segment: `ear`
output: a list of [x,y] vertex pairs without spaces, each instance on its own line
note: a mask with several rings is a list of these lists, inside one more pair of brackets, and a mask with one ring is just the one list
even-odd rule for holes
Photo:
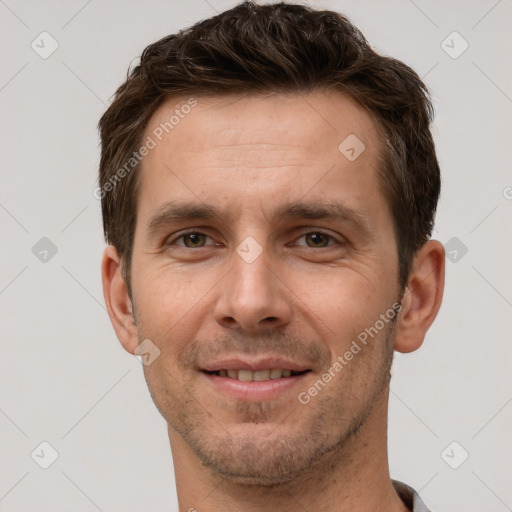
[[444,246],[438,241],[432,240],[426,243],[417,253],[413,261],[412,268],[402,299],[402,309],[399,314],[394,348],[398,351],[405,353],[414,351],[420,347],[428,330],[436,317],[440,307],[444,290],[445,256]]
[[133,311],[133,307],[126,284],[121,273],[121,259],[115,247],[111,246],[107,246],[103,254],[101,269],[104,299],[111,322],[118,338],[122,345],[129,353],[133,354],[138,345],[137,330]]

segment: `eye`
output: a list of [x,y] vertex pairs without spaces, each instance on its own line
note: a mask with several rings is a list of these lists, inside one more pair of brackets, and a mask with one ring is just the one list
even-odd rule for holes
[[170,242],[171,245],[177,245],[182,247],[193,248],[201,248],[211,244],[206,244],[209,239],[211,242],[211,238],[204,234],[199,232],[190,232],[181,235]]
[[309,232],[300,237],[298,240],[299,241],[303,239],[305,243],[297,243],[297,245],[305,245],[309,247],[316,248],[321,248],[326,247],[332,245],[336,243],[332,236],[322,232]]

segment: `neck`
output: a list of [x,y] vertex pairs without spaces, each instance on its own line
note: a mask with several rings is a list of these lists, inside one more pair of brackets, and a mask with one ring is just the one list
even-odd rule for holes
[[180,512],[218,512],[228,510],[242,510],[246,512],[259,512],[274,509],[289,512],[299,509],[323,512],[368,512],[378,510],[393,512],[406,512],[407,509],[394,490],[389,473],[387,453],[387,403],[388,395],[387,390],[381,397],[363,426],[341,446],[322,457],[305,473],[293,481],[273,486],[261,486],[236,483],[216,474],[204,466],[179,434],[169,428],[169,435],[173,457]]

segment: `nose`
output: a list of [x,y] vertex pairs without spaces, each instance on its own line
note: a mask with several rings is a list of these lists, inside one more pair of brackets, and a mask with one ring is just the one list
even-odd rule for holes
[[283,281],[279,277],[277,269],[272,269],[263,252],[255,262],[247,263],[236,252],[233,256],[233,267],[222,283],[220,295],[215,307],[214,314],[216,322],[224,328],[240,330],[254,334],[282,328],[291,322],[292,306],[290,302],[291,293]]

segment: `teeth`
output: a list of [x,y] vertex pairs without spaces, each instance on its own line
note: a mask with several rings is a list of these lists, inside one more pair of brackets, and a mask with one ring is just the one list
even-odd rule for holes
[[282,377],[283,371],[284,370],[278,369],[271,369],[270,374],[270,378],[273,379],[277,379]]
[[253,380],[256,381],[262,381],[269,380],[270,378],[270,370],[261,370],[259,371],[255,371],[253,375]]
[[287,369],[271,369],[255,371],[247,370],[230,370],[219,370],[218,375],[222,377],[228,377],[237,380],[247,382],[255,381],[257,382],[289,377],[292,375],[292,371]]
[[239,370],[238,373],[238,380],[241,381],[253,381],[254,372],[253,372],[249,370]]

